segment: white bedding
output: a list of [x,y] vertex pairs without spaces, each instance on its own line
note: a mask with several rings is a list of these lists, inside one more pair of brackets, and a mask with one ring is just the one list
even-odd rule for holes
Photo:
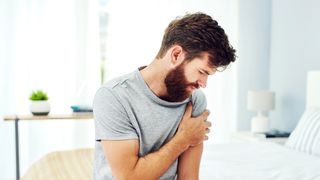
[[200,179],[207,180],[320,180],[320,157],[306,154],[306,153],[299,152],[277,144],[264,142],[259,142],[255,143],[241,143],[219,144],[213,145],[205,148],[202,160],[200,172]]

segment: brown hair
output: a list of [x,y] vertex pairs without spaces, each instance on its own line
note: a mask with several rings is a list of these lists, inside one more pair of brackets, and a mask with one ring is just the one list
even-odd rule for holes
[[162,58],[168,50],[174,45],[180,45],[186,53],[186,57],[185,60],[191,60],[198,57],[202,57],[205,52],[209,53],[210,66],[217,68],[223,68],[227,67],[230,63],[235,61],[236,57],[235,53],[235,49],[229,44],[228,38],[223,28],[219,26],[217,21],[212,19],[210,16],[203,13],[196,13],[192,14],[188,14],[180,18],[173,20],[166,29],[163,38],[161,47],[156,57],[157,58]]

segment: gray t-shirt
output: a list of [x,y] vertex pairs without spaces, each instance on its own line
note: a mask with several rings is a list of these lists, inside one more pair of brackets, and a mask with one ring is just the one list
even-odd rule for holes
[[[198,116],[206,109],[206,99],[204,93],[200,90],[195,90],[191,97],[182,102],[168,102],[161,99],[154,94],[149,88],[145,82],[139,70],[138,69],[131,73],[117,78],[110,81],[99,89],[96,94],[94,100],[93,107],[95,123],[95,137],[96,141],[95,146],[94,169],[94,180],[108,180],[114,179],[112,175],[110,167],[105,157],[100,140],[118,140],[137,139],[139,142],[139,157],[141,157],[158,150],[174,136],[181,120],[184,114],[187,104],[191,99],[193,106],[192,116]],[[172,180],[176,179],[178,161],[176,160],[160,179],[163,180]]]

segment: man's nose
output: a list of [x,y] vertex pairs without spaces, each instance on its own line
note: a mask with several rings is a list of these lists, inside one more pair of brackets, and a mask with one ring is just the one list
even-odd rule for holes
[[208,76],[204,76],[202,77],[198,80],[198,82],[199,86],[203,88],[205,88],[207,83],[207,80]]

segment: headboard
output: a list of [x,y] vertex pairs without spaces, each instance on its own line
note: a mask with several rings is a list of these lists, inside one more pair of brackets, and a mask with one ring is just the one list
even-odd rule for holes
[[307,91],[306,98],[307,96],[306,103],[306,108],[320,108],[320,70],[318,71],[309,71],[307,75]]

